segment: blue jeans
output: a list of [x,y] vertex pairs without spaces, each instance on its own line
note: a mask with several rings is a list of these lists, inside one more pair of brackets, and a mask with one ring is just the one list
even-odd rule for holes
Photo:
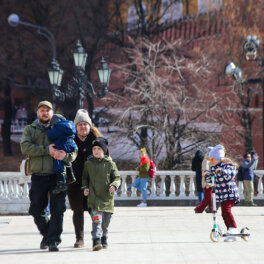
[[149,178],[143,178],[137,177],[132,184],[132,186],[140,190],[142,194],[143,200],[146,201],[147,199],[147,189]]
[[92,239],[97,239],[103,237],[108,237],[108,229],[112,215],[112,213],[107,212],[97,211],[92,209],[90,213],[92,220],[92,230],[91,235],[92,233]]
[[204,192],[198,192],[198,197],[200,203],[204,198]]

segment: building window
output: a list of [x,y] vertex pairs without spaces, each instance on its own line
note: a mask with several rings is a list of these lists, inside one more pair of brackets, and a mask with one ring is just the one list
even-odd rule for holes
[[220,10],[218,9],[222,6],[223,2],[222,0],[198,0],[198,11],[199,15],[201,13],[206,13],[213,10]]
[[162,3],[161,17],[161,21],[162,23],[167,22],[171,22],[175,20],[177,20],[183,17],[183,5],[182,1],[176,0],[163,0]]
[[[137,10],[136,7],[133,5],[129,7],[128,12],[128,30],[132,30],[136,28],[137,26],[140,27],[142,26],[142,24],[140,20],[138,15],[140,14],[140,9],[138,8]],[[142,3],[143,8],[145,13],[144,17],[146,17],[146,7],[144,3]]]

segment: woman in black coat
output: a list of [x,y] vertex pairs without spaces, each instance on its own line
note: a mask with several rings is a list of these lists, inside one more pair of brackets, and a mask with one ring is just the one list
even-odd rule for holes
[[70,206],[73,212],[73,223],[75,231],[76,239],[74,246],[76,248],[80,248],[84,247],[84,211],[87,211],[87,197],[83,196],[82,183],[82,175],[84,164],[87,159],[92,153],[92,142],[95,138],[103,136],[96,127],[92,126],[92,123],[88,113],[85,109],[78,109],[74,122],[75,126],[76,126],[77,134],[75,138],[75,142],[78,148],[78,154],[76,159],[72,164],[73,171],[76,179],[76,182],[68,186],[68,195]]
[[204,192],[203,194],[202,181],[202,162],[204,158],[204,152],[201,150],[197,150],[193,159],[192,160],[192,171],[195,171],[196,173],[196,186],[198,194],[199,201],[201,202],[203,200]]

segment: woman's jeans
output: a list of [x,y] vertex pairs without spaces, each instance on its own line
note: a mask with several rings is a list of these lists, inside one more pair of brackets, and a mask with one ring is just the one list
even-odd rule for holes
[[143,200],[146,201],[147,199],[147,189],[149,178],[143,178],[137,177],[133,183],[132,186],[140,190],[142,194]]

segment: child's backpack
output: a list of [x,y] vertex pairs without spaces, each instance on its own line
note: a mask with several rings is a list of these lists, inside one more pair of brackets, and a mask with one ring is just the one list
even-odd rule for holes
[[154,177],[156,173],[156,165],[155,164],[151,159],[150,164],[150,168],[148,172],[150,178],[154,178]]
[[239,166],[236,176],[236,179],[239,181],[243,181],[244,179],[243,175],[242,166]]

